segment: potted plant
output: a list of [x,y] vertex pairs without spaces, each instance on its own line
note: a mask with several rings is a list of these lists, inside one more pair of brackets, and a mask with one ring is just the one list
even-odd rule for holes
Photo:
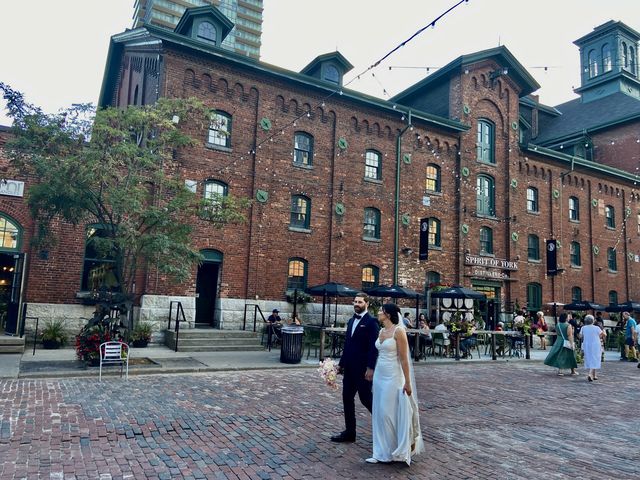
[[131,335],[131,339],[133,347],[140,348],[146,347],[151,339],[152,329],[150,323],[140,322],[134,328]]
[[100,355],[99,350],[102,343],[113,340],[113,337],[108,329],[101,325],[94,326],[85,326],[76,337],[76,355],[78,359],[86,362],[90,365],[98,365],[100,360]]
[[45,325],[41,334],[41,340],[42,344],[45,349],[56,349],[64,346],[67,340],[67,337],[62,320],[51,320]]

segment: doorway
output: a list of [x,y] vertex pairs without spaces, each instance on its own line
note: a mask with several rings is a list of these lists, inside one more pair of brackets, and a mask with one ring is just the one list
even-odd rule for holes
[[195,326],[202,328],[220,328],[220,321],[216,314],[216,308],[222,261],[222,253],[215,250],[206,250],[201,252],[205,258],[198,268],[196,283],[196,303]]
[[20,315],[22,304],[22,291],[24,259],[24,254],[8,253],[0,253],[0,326],[2,326],[6,335],[20,335]]
[[473,283],[472,288],[476,291],[482,293],[486,296],[486,298],[478,301],[478,309],[484,320],[486,329],[494,330],[499,320],[500,310],[500,285],[482,284]]

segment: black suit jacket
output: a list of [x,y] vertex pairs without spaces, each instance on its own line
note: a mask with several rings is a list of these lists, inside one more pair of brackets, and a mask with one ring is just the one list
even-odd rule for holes
[[379,324],[377,319],[372,317],[367,311],[360,320],[353,334],[351,333],[354,317],[349,320],[345,334],[345,342],[343,352],[339,364],[344,369],[345,373],[364,374],[367,368],[375,369],[378,353],[375,343],[379,332]]

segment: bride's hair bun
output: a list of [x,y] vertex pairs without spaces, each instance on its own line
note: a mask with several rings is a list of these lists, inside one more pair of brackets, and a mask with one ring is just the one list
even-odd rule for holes
[[401,312],[399,308],[396,304],[390,303],[385,303],[382,307],[383,311],[389,316],[392,323],[396,325],[400,323],[401,316]]

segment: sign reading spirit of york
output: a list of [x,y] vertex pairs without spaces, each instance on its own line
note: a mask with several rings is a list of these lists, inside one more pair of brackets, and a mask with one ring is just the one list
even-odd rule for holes
[[465,254],[465,265],[478,266],[480,267],[495,268],[506,270],[516,271],[518,270],[518,266],[517,262],[504,259],[498,259],[490,257],[477,256],[468,254]]

